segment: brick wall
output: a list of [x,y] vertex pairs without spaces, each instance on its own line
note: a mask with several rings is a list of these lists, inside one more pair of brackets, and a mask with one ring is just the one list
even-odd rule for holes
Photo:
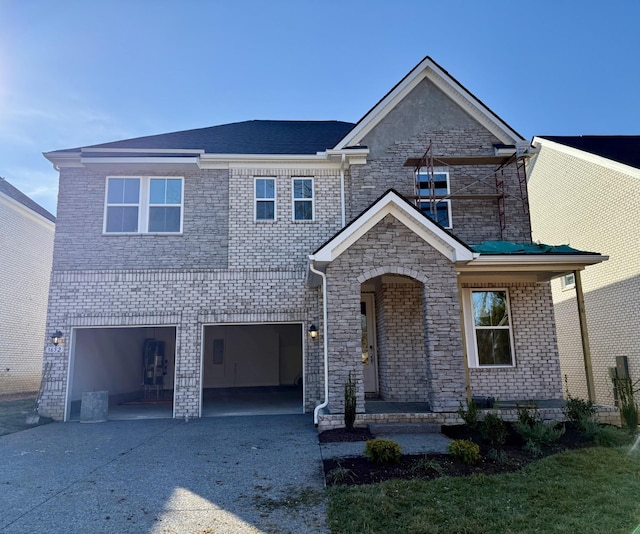
[[504,400],[529,399],[557,399],[562,398],[561,376],[556,341],[553,308],[549,283],[473,284],[464,283],[462,287],[493,287],[508,288],[516,365],[512,368],[470,368],[471,391],[473,395],[499,398]]
[[[534,238],[546,243],[567,244],[582,250],[598,252],[609,256],[609,261],[586,268],[581,274],[583,287],[597,403],[613,403],[612,386],[608,373],[609,367],[615,366],[615,356],[628,356],[631,376],[635,380],[640,379],[640,330],[637,326],[640,322],[640,269],[638,259],[637,244],[640,240],[640,225],[637,220],[640,209],[640,183],[638,177],[543,146],[530,171],[530,189]],[[562,374],[567,375],[570,395],[586,398],[587,394],[575,290],[563,290],[559,279],[552,283],[559,342]]]
[[31,392],[37,391],[40,385],[43,344],[42,339],[45,334],[46,310],[53,249],[54,224],[15,202],[0,194],[0,279],[0,293],[2,300],[0,309],[0,394]]

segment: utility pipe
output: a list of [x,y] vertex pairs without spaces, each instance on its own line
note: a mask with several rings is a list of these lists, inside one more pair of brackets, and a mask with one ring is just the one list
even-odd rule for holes
[[323,302],[323,338],[324,360],[324,401],[316,406],[314,410],[314,425],[318,427],[318,419],[319,411],[327,406],[329,402],[328,368],[328,329],[327,320],[328,316],[327,309],[327,297],[326,274],[316,269],[313,260],[311,260],[309,267],[312,272],[319,275],[322,280]]
[[345,177],[345,173],[344,171],[346,159],[346,154],[342,153],[341,159],[340,172],[340,186],[341,208],[341,226],[343,229],[346,225],[345,192],[345,183],[344,181]]

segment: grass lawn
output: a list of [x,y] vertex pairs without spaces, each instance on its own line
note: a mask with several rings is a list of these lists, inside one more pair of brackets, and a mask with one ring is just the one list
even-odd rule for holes
[[531,464],[519,472],[492,476],[448,477],[430,481],[391,481],[364,486],[334,487],[329,489],[329,523],[334,534],[395,533],[411,534],[426,533],[527,533],[531,532],[586,533],[620,533],[631,534],[640,523],[640,450],[628,455],[628,448],[602,448],[598,447],[563,452]]

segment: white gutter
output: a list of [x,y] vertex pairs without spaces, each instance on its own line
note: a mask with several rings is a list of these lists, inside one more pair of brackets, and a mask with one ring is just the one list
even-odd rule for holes
[[314,265],[314,261],[311,256],[310,259],[309,269],[314,273],[318,275],[322,278],[323,299],[323,338],[324,360],[324,401],[316,406],[314,410],[314,425],[318,427],[318,415],[320,410],[328,406],[329,398],[328,371],[328,329],[327,320],[328,316],[327,307],[327,297],[326,274],[316,269]]
[[340,169],[340,186],[341,208],[341,227],[344,228],[346,224],[345,201],[345,184],[344,179],[345,175],[344,168],[346,161],[346,154],[342,153]]

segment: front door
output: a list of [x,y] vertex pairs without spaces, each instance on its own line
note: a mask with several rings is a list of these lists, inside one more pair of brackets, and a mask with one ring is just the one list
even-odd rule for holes
[[378,396],[378,382],[377,369],[375,323],[374,294],[362,294],[361,299],[361,326],[362,332],[361,336],[362,354],[363,375],[365,395],[370,396]]

